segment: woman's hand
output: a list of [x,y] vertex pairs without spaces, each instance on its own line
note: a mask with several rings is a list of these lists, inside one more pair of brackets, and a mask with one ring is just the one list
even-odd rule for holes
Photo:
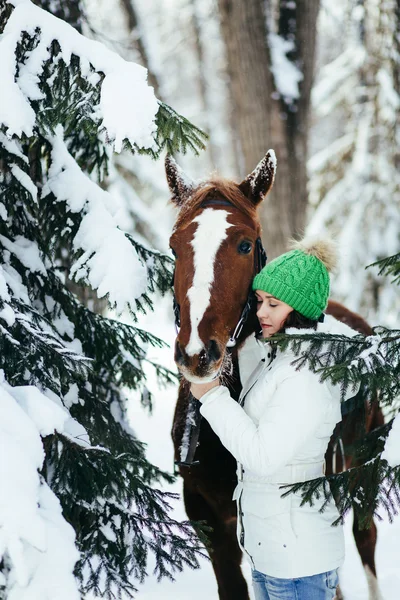
[[196,383],[192,383],[190,389],[193,396],[199,400],[200,400],[203,395],[211,389],[220,385],[220,381],[219,378],[216,379],[208,383],[202,383],[204,384]]

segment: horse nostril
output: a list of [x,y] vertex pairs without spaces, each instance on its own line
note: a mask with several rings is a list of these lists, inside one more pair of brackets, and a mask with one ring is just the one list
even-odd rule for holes
[[183,365],[184,363],[184,357],[179,343],[177,339],[175,345],[175,353],[174,358],[176,363],[179,364]]
[[209,344],[208,345],[208,356],[210,361],[215,362],[219,360],[221,356],[221,353],[218,344],[215,340],[210,340]]

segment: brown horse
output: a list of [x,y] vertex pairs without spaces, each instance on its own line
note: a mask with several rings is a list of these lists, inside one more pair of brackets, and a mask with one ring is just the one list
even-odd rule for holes
[[[179,209],[177,220],[169,243],[176,258],[174,285],[176,317],[181,325],[175,344],[175,360],[182,377],[172,430],[176,462],[182,461],[182,447],[187,425],[189,402],[189,382],[208,381],[219,374],[234,399],[238,399],[241,388],[236,350],[250,334],[254,333],[257,321],[254,310],[250,313],[233,348],[230,341],[240,319],[256,269],[261,267],[256,254],[261,232],[257,209],[272,187],[276,166],[274,152],[269,151],[253,172],[240,184],[221,179],[213,179],[196,186],[185,176],[172,158],[166,158],[166,173],[173,201]],[[236,483],[236,461],[223,446],[206,421],[202,420],[193,466],[179,467],[184,483],[183,490],[185,506],[189,518],[194,521],[204,520],[212,529],[209,538],[211,547],[210,556],[217,581],[220,600],[248,600],[248,589],[240,567],[241,553],[236,538],[236,503],[231,499]],[[371,600],[378,600],[374,554],[376,540],[376,526],[361,532],[355,519],[353,531],[359,553],[367,573]],[[336,302],[330,302],[327,312],[365,334],[371,334],[371,329],[363,319]],[[376,407],[367,417],[366,428],[368,432],[383,423],[382,413]],[[334,449],[332,440],[326,455],[328,475],[332,470]],[[354,437],[354,433],[344,426],[343,442],[346,446]]]

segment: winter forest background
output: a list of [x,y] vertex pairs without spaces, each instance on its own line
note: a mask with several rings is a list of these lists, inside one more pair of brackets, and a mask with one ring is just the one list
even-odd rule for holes
[[[236,2],[204,0],[158,2],[123,1],[87,2],[87,25],[93,35],[123,55],[147,67],[157,95],[209,134],[208,148],[197,157],[190,153],[177,160],[196,180],[215,170],[228,177],[242,178],[253,169],[269,147],[275,148],[280,161],[278,178],[263,216],[264,239],[270,259],[285,250],[288,237],[301,231],[320,232],[327,230],[337,238],[341,254],[341,268],[334,285],[334,296],[353,310],[360,311],[371,323],[392,324],[398,308],[397,294],[388,281],[371,271],[364,272],[364,266],[398,251],[399,211],[398,132],[398,103],[399,7],[396,1],[278,2]],[[162,164],[153,164],[141,159],[135,161],[117,158],[118,173],[134,172],[138,180],[137,191],[146,183],[141,199],[160,197],[165,187]],[[145,234],[167,239],[170,229],[150,228]],[[297,25],[293,23],[297,11]]]
[[[270,259],[284,251],[289,236],[328,232],[338,240],[340,267],[333,281],[332,296],[376,325],[397,329],[400,304],[398,288],[369,264],[399,252],[400,212],[399,131],[400,95],[400,3],[396,0],[36,0],[0,1],[0,170],[3,174],[0,209],[1,422],[1,478],[5,490],[0,501],[0,598],[15,600],[69,600],[100,597],[177,598],[217,598],[212,570],[188,525],[180,498],[181,482],[172,478],[173,452],[169,435],[177,386],[171,347],[174,338],[168,242],[175,215],[169,199],[163,164],[165,149],[188,149],[176,155],[178,163],[196,180],[214,171],[239,180],[253,169],[269,147],[275,149],[278,160],[277,182],[262,211],[263,241]],[[377,567],[383,598],[395,600],[400,583],[399,518],[390,525],[384,514],[378,530]],[[347,599],[361,600],[367,597],[367,585],[351,535],[351,514],[346,520],[347,558],[340,578]],[[41,6],[102,46],[91,46],[33,9]],[[162,105],[155,128],[154,119],[159,107],[140,70],[131,69],[116,56],[148,68],[148,81]],[[204,151],[202,134],[180,119],[180,114],[209,135]]]

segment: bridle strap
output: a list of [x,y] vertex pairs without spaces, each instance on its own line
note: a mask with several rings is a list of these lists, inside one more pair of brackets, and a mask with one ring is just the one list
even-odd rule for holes
[[179,334],[179,330],[181,325],[180,314],[180,306],[177,301],[176,298],[174,290],[175,271],[175,267],[173,273],[172,277],[171,286],[173,294],[173,309],[175,320],[175,325],[176,333]]
[[[239,320],[235,328],[233,333],[227,343],[226,348],[233,348],[236,344],[245,323],[254,305],[255,297],[252,288],[252,283],[250,286],[247,299]],[[257,275],[265,265],[267,260],[267,256],[260,237],[256,241],[256,245],[254,257],[255,268],[254,270]]]
[[232,203],[227,200],[223,199],[215,198],[207,198],[201,203],[200,207],[205,207],[219,205],[233,207]]

